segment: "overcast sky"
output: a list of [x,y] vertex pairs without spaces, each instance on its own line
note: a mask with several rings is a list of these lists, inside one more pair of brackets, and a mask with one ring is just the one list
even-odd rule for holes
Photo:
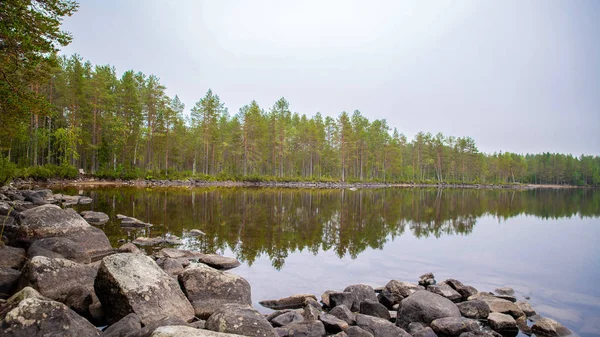
[[520,153],[548,151],[578,154],[600,154],[600,0],[521,1],[269,1],[157,1],[82,0],[78,13],[64,21],[63,28],[73,34],[74,41],[62,50],[64,54],[78,53],[93,64],[114,64],[119,75],[130,69],[159,76],[170,96],[179,95],[188,111],[210,88],[219,95],[232,115],[254,99],[266,110],[282,95],[289,101],[292,111],[311,116],[317,112],[336,117],[343,111],[352,112],[357,109],[370,120],[385,119],[410,139],[419,131],[474,138],[483,152],[508,151]]

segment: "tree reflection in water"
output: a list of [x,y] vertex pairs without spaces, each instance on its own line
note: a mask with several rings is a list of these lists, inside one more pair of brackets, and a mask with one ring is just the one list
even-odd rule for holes
[[[137,236],[154,236],[170,234],[184,237],[185,247],[208,252],[220,252],[227,248],[231,249],[239,260],[250,265],[262,254],[267,254],[275,268],[280,269],[289,253],[306,250],[316,254],[321,250],[333,250],[340,257],[348,255],[354,258],[368,248],[381,249],[387,241],[408,232],[419,238],[440,237],[446,235],[470,235],[481,216],[493,216],[500,222],[521,214],[530,215],[545,219],[577,216],[584,217],[598,217],[600,213],[600,191],[588,189],[484,190],[423,188],[338,190],[254,188],[155,188],[105,187],[84,191],[95,200],[91,206],[81,206],[81,210],[90,208],[108,213],[112,221],[103,227],[114,246],[120,245],[119,239],[133,240]],[[124,230],[114,220],[117,214],[125,214],[155,224],[151,229]],[[196,227],[207,234],[201,237],[188,237],[186,233]],[[66,189],[60,192],[74,193],[78,191]]]

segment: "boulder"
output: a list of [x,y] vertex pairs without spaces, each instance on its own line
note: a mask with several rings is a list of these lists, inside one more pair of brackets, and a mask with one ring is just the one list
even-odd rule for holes
[[470,332],[465,332],[460,334],[459,337],[503,337],[503,335],[495,332],[493,331],[474,331]]
[[86,221],[92,225],[102,225],[109,221],[109,216],[106,214],[102,212],[90,211],[85,211],[81,213],[81,214]]
[[370,286],[362,284],[356,284],[348,286],[344,289],[344,292],[349,292],[355,294],[356,298],[351,308],[350,309],[354,311],[359,311],[361,302],[365,301],[378,302],[377,296],[373,288]]
[[333,315],[325,313],[321,313],[319,316],[319,320],[324,324],[325,330],[329,333],[335,333],[340,332],[346,330],[349,326],[349,324],[343,320],[340,319]]
[[354,293],[346,292],[331,292],[333,293],[329,293],[329,306],[333,308],[339,305],[344,305],[348,307],[348,308],[352,308],[354,303],[356,300],[356,296]]
[[169,258],[161,258],[156,261],[157,263],[168,275],[177,280],[178,279],[178,275],[182,273],[184,269],[184,268],[183,264],[177,259]]
[[391,316],[389,310],[385,306],[380,303],[376,301],[361,301],[359,313],[367,315],[377,317],[387,320],[391,320]]
[[38,291],[44,296],[57,301],[64,303],[72,289],[78,287],[84,287],[93,292],[93,286],[97,271],[91,266],[78,263],[66,259],[58,258],[49,258],[42,256],[34,256],[26,265],[23,272],[22,286],[30,286]]
[[333,293],[337,292],[332,290],[326,290],[321,296],[321,301],[325,307],[327,307],[331,308],[330,298],[330,294]]
[[142,253],[142,251],[136,246],[132,243],[125,243],[118,248],[118,252],[123,253]]
[[411,334],[414,337],[438,337],[434,331],[431,327],[425,327]]
[[491,328],[495,331],[502,333],[518,333],[518,328],[515,319],[510,315],[497,312],[493,312],[488,315],[488,323]]
[[121,226],[124,227],[152,227],[153,225],[149,223],[147,223],[135,218],[126,216],[119,214],[117,214],[117,219],[121,221]]
[[560,337],[570,335],[572,332],[561,324],[554,320],[549,318],[542,318],[537,320],[532,327],[532,332],[537,335],[552,337]]
[[384,289],[391,293],[395,300],[395,303],[399,303],[405,298],[406,298],[417,291],[425,288],[408,282],[403,282],[395,280],[391,280],[385,285]]
[[316,302],[316,296],[309,294],[297,294],[291,296],[279,299],[273,300],[266,300],[258,302],[263,306],[274,310],[289,309],[294,309],[303,308],[308,298],[313,298]]
[[251,305],[251,291],[250,284],[243,278],[239,276],[225,272],[220,271],[203,264],[192,264],[179,275],[179,281],[187,297],[191,302],[197,316],[202,319],[206,319],[218,309],[224,305],[234,303],[246,305]]
[[6,314],[2,322],[2,331],[5,335],[17,337],[52,336],[63,336],[67,330],[69,335],[72,336],[84,337],[99,336],[100,332],[96,327],[63,304],[55,301],[32,298],[28,298],[19,302],[17,306]]
[[401,328],[395,325],[387,320],[381,318],[360,314],[356,314],[356,324],[361,328],[370,333],[374,336],[381,337],[390,337],[395,336],[406,337],[411,337],[411,335]]
[[318,318],[319,314],[323,311],[320,306],[315,306],[311,304],[308,304],[304,307],[302,315],[305,320],[318,320]]
[[383,304],[387,309],[392,310],[395,303],[395,299],[393,295],[387,290],[383,289],[377,296],[379,303]]
[[142,329],[141,323],[140,319],[138,315],[134,313],[130,313],[117,322],[110,326],[105,329],[102,334],[102,337],[121,337],[126,336],[131,333],[138,330]]
[[96,293],[106,313],[109,323],[116,322],[130,313],[136,313],[144,325],[157,321],[167,316],[176,316],[187,322],[194,318],[194,310],[181,290],[178,283],[161,269],[150,257],[141,254],[121,253],[108,256],[102,259],[94,285]]
[[470,319],[459,317],[447,317],[433,320],[430,325],[434,332],[439,335],[450,336],[457,336],[464,332],[479,331],[480,328],[477,321]]
[[536,315],[536,313],[535,311],[530,304],[526,301],[517,301],[516,304],[519,308],[520,309],[524,312],[527,317],[530,317]]
[[84,264],[91,262],[90,256],[87,253],[86,249],[80,244],[66,237],[47,237],[34,241],[31,245],[28,251],[28,258],[32,258],[36,256],[43,256],[51,258],[61,258]]
[[367,331],[357,326],[351,326],[344,332],[346,333],[348,337],[374,337],[374,335]]
[[356,316],[347,306],[343,305],[340,305],[330,310],[329,314],[330,314],[344,321],[350,325],[352,325],[356,324]]
[[498,298],[494,296],[484,296],[480,298],[489,306],[491,312],[495,312],[500,313],[507,314],[511,315],[515,319],[521,316],[524,316],[525,314],[516,304],[510,301],[503,299]]
[[432,285],[427,287],[427,290],[434,293],[442,296],[452,301],[453,302],[460,302],[462,299],[462,295],[460,294],[455,290],[447,284],[439,283],[441,284],[436,285]]
[[444,297],[428,291],[419,290],[402,301],[398,312],[396,324],[403,328],[408,327],[408,324],[412,322],[419,322],[428,325],[435,319],[449,317],[462,317],[457,305]]
[[469,297],[474,295],[478,293],[478,290],[475,288],[467,285],[456,289],[455,289],[462,297],[463,300],[467,300]]
[[231,257],[227,257],[214,254],[200,254],[197,258],[200,263],[203,263],[213,268],[220,270],[227,270],[235,268],[239,266],[240,262],[236,259]]
[[208,318],[205,325],[206,329],[218,332],[230,333],[254,337],[275,337],[276,335],[270,323],[257,311],[249,305],[237,304],[224,304]]
[[137,245],[144,246],[152,246],[161,244],[165,242],[165,240],[161,237],[147,238],[149,237],[138,237],[132,241],[132,243]]
[[497,288],[494,292],[499,295],[501,295],[514,296],[515,294],[514,289],[510,287],[502,287],[501,288]]
[[305,321],[297,323],[293,323],[281,328],[277,328],[277,335],[281,337],[323,337],[326,335],[326,331],[324,325],[321,321],[315,320],[317,321]]
[[20,271],[11,268],[5,267],[0,267],[0,299],[6,299],[10,297],[17,289],[21,275]]
[[427,273],[420,276],[418,284],[424,287],[427,287],[431,285],[435,285],[436,283],[434,275],[431,273]]
[[93,289],[87,286],[76,286],[70,290],[66,297],[64,304],[77,313],[82,316],[88,318],[89,316],[89,306],[94,303],[95,294],[93,294]]
[[165,326],[157,328],[149,337],[243,337],[243,336],[234,334],[214,332],[214,331],[193,328],[193,327],[177,325],[173,325],[169,326]]
[[24,249],[15,247],[7,246],[0,243],[0,268],[5,268],[20,269],[23,265],[26,259],[26,253]]
[[138,330],[128,334],[126,337],[151,337],[152,333],[161,327],[168,326],[180,326],[193,327],[185,321],[177,317],[168,316],[153,322],[144,326],[141,330]]
[[292,323],[304,321],[304,317],[301,314],[294,310],[288,310],[290,311],[280,312],[276,315],[267,317],[267,320],[271,323],[273,327],[281,327]]
[[479,300],[474,300],[470,301],[467,301],[456,304],[461,313],[464,317],[475,319],[486,319],[490,312],[489,307],[486,302]]
[[90,225],[78,214],[72,209],[62,209],[55,205],[44,205],[21,212],[23,217],[18,235],[32,241],[49,237],[65,237],[77,243],[82,246],[90,257],[104,254],[112,250],[109,240],[103,231]]
[[527,319],[525,316],[521,316],[515,320],[518,328],[521,332],[527,335],[531,335],[533,333],[532,329],[527,323]]

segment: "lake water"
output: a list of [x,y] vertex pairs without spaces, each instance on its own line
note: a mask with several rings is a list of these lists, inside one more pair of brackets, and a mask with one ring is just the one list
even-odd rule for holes
[[[334,190],[255,188],[154,188],[104,187],[83,189],[63,189],[59,192],[89,195],[94,201],[91,205],[77,206],[79,211],[91,209],[107,213],[112,220],[103,227],[114,248],[139,236],[162,236],[170,234],[184,238],[182,248],[237,257],[243,265],[231,271],[246,278],[252,286],[252,297],[255,307],[264,312],[258,301],[307,292],[319,297],[326,290],[343,290],[347,285],[359,283],[382,286],[392,279],[415,282],[422,273],[433,272],[438,281],[453,277],[482,291],[491,291],[500,286],[513,286],[520,300],[527,295],[538,314],[556,319],[581,336],[600,336],[600,190],[579,189],[511,190],[439,189],[384,189]],[[132,216],[155,225],[149,229],[125,230],[115,221],[117,213]],[[196,227],[207,234],[201,237],[191,237],[186,233]]]

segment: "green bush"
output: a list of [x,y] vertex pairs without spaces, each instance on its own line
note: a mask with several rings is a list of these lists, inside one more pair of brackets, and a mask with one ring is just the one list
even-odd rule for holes
[[10,182],[17,174],[17,168],[15,164],[9,161],[9,159],[0,154],[0,186]]

